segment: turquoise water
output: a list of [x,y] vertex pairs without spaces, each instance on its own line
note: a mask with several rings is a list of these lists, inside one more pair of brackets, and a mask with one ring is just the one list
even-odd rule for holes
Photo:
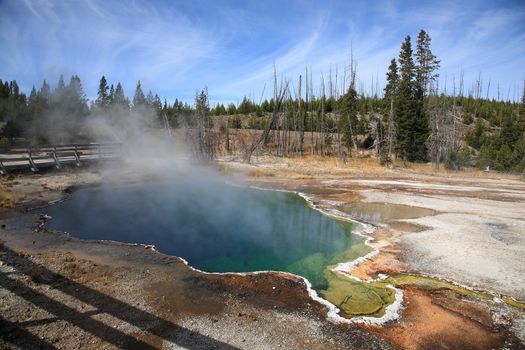
[[106,186],[76,191],[71,199],[45,208],[44,212],[53,218],[45,224],[49,228],[70,232],[74,236],[84,239],[108,240],[155,245],[156,249],[161,252],[182,257],[191,265],[201,270],[211,272],[247,272],[269,270],[290,272],[307,278],[317,290],[327,289],[327,267],[342,261],[348,261],[365,254],[367,250],[363,238],[352,233],[355,224],[331,218],[309,207],[304,199],[297,194],[237,187],[218,182],[206,183],[181,179],[168,183],[134,186]]

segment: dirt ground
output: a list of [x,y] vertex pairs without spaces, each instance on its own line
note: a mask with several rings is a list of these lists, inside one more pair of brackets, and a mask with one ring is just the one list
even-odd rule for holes
[[[339,207],[342,203],[375,202],[412,205],[432,209],[437,214],[424,217],[377,222],[372,245],[380,249],[379,254],[347,272],[363,279],[376,278],[379,273],[392,275],[408,273],[439,277],[477,290],[494,293],[495,298],[481,299],[446,288],[430,288],[420,285],[404,285],[403,311],[399,320],[383,325],[335,324],[327,320],[326,308],[309,297],[303,281],[285,274],[225,275],[203,274],[192,270],[179,259],[161,254],[143,246],[108,242],[82,241],[64,233],[41,229],[39,215],[25,210],[67,197],[75,186],[90,186],[109,181],[107,172],[86,169],[6,178],[1,182],[0,197],[4,207],[0,214],[0,348],[91,349],[133,348],[248,349],[303,348],[320,349],[461,348],[466,349],[525,348],[525,311],[501,301],[506,297],[524,300],[525,184],[517,178],[479,172],[435,173],[427,167],[383,168],[368,160],[351,160],[344,165],[333,159],[284,159],[258,157],[251,166],[224,158],[218,163],[224,173],[241,175],[251,185],[304,192],[326,207]],[[137,180],[132,172],[124,173],[116,181]]]

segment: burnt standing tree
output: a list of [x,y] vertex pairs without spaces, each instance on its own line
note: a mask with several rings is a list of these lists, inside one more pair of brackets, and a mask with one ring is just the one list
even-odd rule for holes
[[441,159],[448,153],[448,145],[446,141],[446,136],[448,131],[447,114],[446,107],[439,100],[438,89],[433,87],[430,89],[429,100],[430,128],[431,132],[428,141],[428,147],[429,157],[435,165],[436,170],[438,170]]
[[304,133],[305,129],[305,118],[303,113],[302,102],[302,77],[300,74],[299,79],[297,102],[297,108],[298,108],[296,116],[295,127],[299,134],[298,133],[297,149],[296,151],[299,156],[303,156]]
[[274,86],[273,109],[271,118],[264,131],[260,137],[253,136],[251,144],[245,148],[243,159],[244,163],[250,163],[253,153],[257,148],[259,144],[268,139],[271,130],[276,126],[282,105],[285,98],[288,87],[288,82],[282,83],[278,89],[277,82],[277,76],[276,71],[274,66]]
[[[350,82],[346,93],[341,98],[339,102],[340,107],[339,111],[341,113],[339,117],[338,133],[342,135],[341,142],[346,148],[349,154],[351,154],[352,148],[357,149],[357,141],[356,134],[358,122],[358,95],[355,87],[356,77],[356,66],[353,60],[353,56],[351,56],[350,67]],[[340,157],[346,158],[346,154],[341,149]]]

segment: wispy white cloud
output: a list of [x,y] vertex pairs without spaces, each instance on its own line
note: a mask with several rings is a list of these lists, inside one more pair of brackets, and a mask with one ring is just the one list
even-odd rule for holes
[[195,67],[199,61],[212,55],[217,45],[205,28],[197,27],[183,14],[172,11],[168,14],[163,14],[156,8],[145,3],[141,4],[136,3],[128,7],[116,2],[105,2],[92,0],[87,2],[65,2],[55,3],[25,1],[24,6],[30,11],[23,11],[14,1],[3,5],[16,12],[24,12],[25,18],[18,17],[12,20],[2,15],[2,46],[11,54],[2,56],[3,62],[14,77],[19,74],[23,76],[28,69],[32,70],[31,74],[42,78],[53,72],[77,73],[87,79],[97,79],[103,74],[108,74],[114,79],[127,80],[130,76],[148,81],[152,83],[163,80],[168,75],[174,79]]
[[420,28],[427,29],[431,36],[433,50],[442,61],[441,75],[450,77],[462,70],[471,82],[479,72],[499,82],[503,89],[521,82],[525,67],[525,5],[519,1],[498,5],[475,0],[463,3],[447,0],[441,2],[373,1],[349,1],[335,0],[321,3],[313,1],[277,1],[234,3],[223,0],[212,1],[144,1],[88,0],[84,1],[0,0],[0,46],[3,50],[0,60],[0,79],[18,79],[26,91],[32,83],[40,84],[43,78],[55,80],[59,74],[79,74],[89,95],[95,94],[99,76],[105,73],[111,82],[121,81],[130,95],[137,79],[141,79],[145,87],[158,91],[162,97],[191,99],[196,89],[208,84],[211,96],[223,101],[234,101],[246,94],[259,95],[265,85],[271,84],[274,62],[279,73],[294,81],[308,67],[316,83],[322,72],[326,75],[331,67],[342,73],[349,62],[351,47],[358,66],[359,83],[367,89],[372,83],[384,85],[384,75],[391,58],[398,56],[400,44],[407,33],[415,39]]

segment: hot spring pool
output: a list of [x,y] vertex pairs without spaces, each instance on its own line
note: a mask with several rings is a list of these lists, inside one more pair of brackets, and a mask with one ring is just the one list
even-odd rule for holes
[[111,185],[77,190],[71,198],[42,210],[53,218],[46,223],[46,227],[68,232],[79,238],[93,240],[107,240],[154,245],[157,250],[163,253],[183,257],[192,267],[209,272],[248,272],[268,270],[289,272],[307,278],[315,290],[337,305],[335,298],[345,298],[329,288],[334,279],[340,286],[341,278],[330,271],[330,267],[342,262],[348,262],[366,254],[370,250],[364,243],[364,238],[353,233],[357,224],[329,217],[308,206],[307,202],[298,194],[238,187],[219,182],[206,183],[181,179],[168,183],[122,186]]

